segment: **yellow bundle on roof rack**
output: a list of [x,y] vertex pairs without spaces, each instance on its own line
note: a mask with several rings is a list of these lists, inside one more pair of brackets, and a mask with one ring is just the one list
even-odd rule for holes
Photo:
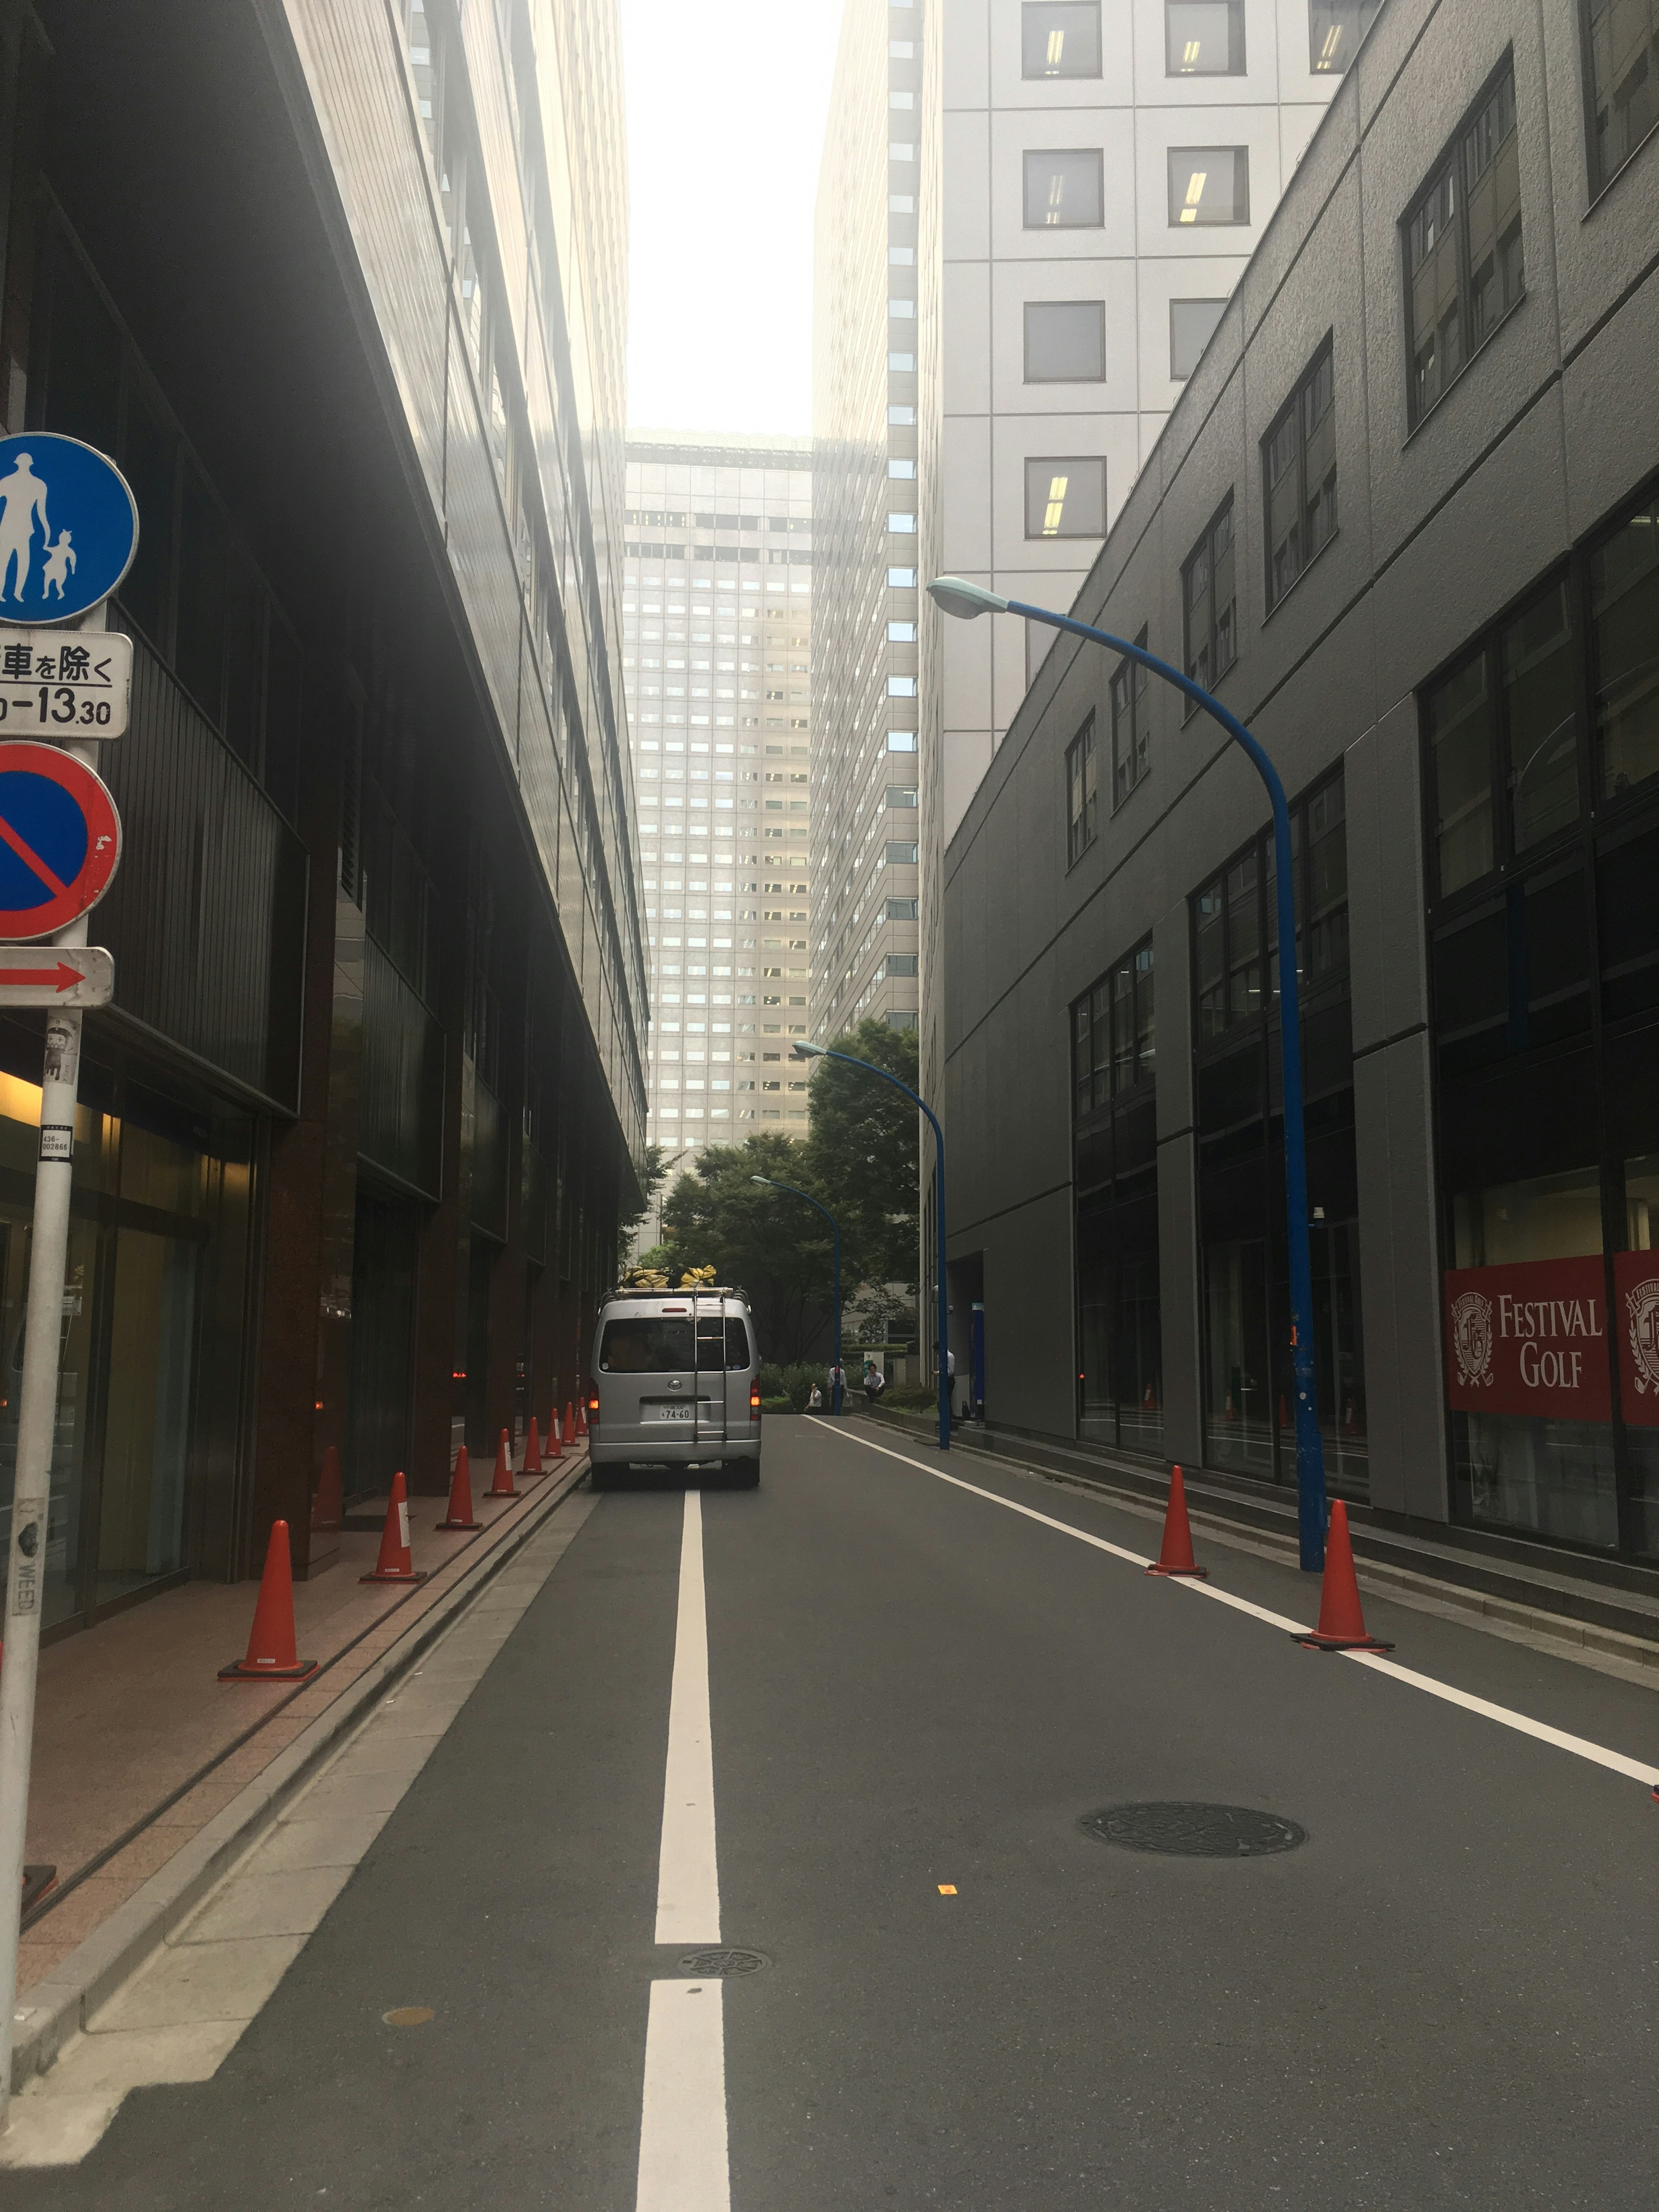
[[689,1288],[714,1283],[716,1272],[711,1265],[702,1267],[683,1270],[680,1279],[680,1288]]

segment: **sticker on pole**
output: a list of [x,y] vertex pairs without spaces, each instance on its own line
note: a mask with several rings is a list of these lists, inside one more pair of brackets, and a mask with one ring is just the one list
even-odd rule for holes
[[0,619],[39,624],[70,622],[87,613],[118,587],[131,563],[138,539],[138,515],[131,489],[112,461],[80,441],[52,432],[33,432],[0,439]]
[[51,935],[92,908],[106,891],[119,863],[120,824],[111,793],[98,775],[73,757],[50,745],[25,741],[0,744],[0,942],[25,942]]

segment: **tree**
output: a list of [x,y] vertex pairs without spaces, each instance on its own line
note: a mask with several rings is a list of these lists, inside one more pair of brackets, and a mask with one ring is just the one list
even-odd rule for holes
[[[916,1274],[920,1115],[915,1106],[882,1079],[831,1058],[817,1061],[811,1090],[811,1131],[803,1162],[812,1187],[841,1224],[844,1274],[848,1282],[914,1283]],[[887,1070],[915,1090],[918,1086],[917,1034],[868,1017],[855,1030],[832,1041],[832,1047]]]
[[617,1267],[619,1273],[629,1263],[629,1249],[634,1234],[649,1213],[657,1195],[667,1176],[669,1164],[664,1146],[653,1142],[647,1146],[641,1164],[640,1178],[641,1198],[635,1206],[622,1209],[617,1221]]
[[753,1134],[740,1145],[708,1148],[699,1159],[694,1173],[682,1175],[663,1206],[663,1223],[678,1266],[713,1265],[718,1281],[744,1289],[749,1298],[764,1358],[786,1364],[802,1358],[822,1328],[831,1292],[831,1236],[822,1216],[799,1198],[754,1183],[756,1174],[811,1190],[804,1147],[780,1132]]

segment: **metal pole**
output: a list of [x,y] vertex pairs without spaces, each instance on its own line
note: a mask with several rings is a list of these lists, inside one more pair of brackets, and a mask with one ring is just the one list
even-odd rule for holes
[[[78,1009],[61,1009],[46,1015],[40,1137],[31,1243],[0,1685],[0,2129],[9,2114],[15,2036],[21,1901],[43,1586],[49,1519],[72,1182],[72,1158],[82,1016]],[[88,938],[88,919],[83,915],[52,938],[54,945],[85,945]],[[88,766],[97,765],[94,747],[70,744],[64,749]],[[106,611],[100,606],[79,627],[103,629]]]
[[1304,1103],[1299,1025],[1293,869],[1287,801],[1277,769],[1251,732],[1205,689],[1146,648],[1069,617],[1024,603],[1008,601],[1007,611],[1096,641],[1156,673],[1203,708],[1245,751],[1267,788],[1273,823],[1280,985],[1279,1003],[1284,1103],[1286,1227],[1297,1445],[1299,1565],[1310,1572],[1322,1571],[1328,1508],[1322,1443],[1318,1425],[1313,1350],[1311,1268],[1306,1186]]

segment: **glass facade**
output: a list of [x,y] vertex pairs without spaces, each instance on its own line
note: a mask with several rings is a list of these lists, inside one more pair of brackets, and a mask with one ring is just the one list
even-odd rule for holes
[[[70,1234],[63,1302],[61,1363],[46,1547],[43,1629],[74,1627],[185,1574],[228,1572],[244,1379],[253,1120],[228,1108],[195,1108],[134,1077],[83,1061],[76,1126]],[[0,1542],[7,1541],[15,1455],[40,1091],[21,1071],[39,1060],[39,1038],[8,1026],[0,1036]]]
[[[1659,509],[1650,491],[1478,641],[1422,694],[1432,1007],[1455,1510],[1463,1518],[1600,1548],[1659,1555],[1659,1440],[1653,1376],[1642,1357],[1659,1127]],[[1531,1309],[1580,1314],[1584,1337],[1558,1355],[1546,1339],[1504,1364]]]
[[1079,1434],[1139,1452],[1157,1455],[1162,1445],[1164,1403],[1157,1187],[1155,970],[1150,939],[1125,955],[1073,1008],[1073,1121],[1076,1228]]
[[[1271,834],[1263,831],[1193,898],[1195,1085],[1203,1313],[1203,1404],[1208,1463],[1280,1483],[1295,1481],[1295,1448],[1285,1213],[1276,896]],[[1339,1494],[1364,1498],[1368,1484],[1349,994],[1347,878],[1343,783],[1340,774],[1291,807],[1319,1418],[1330,1486]]]

